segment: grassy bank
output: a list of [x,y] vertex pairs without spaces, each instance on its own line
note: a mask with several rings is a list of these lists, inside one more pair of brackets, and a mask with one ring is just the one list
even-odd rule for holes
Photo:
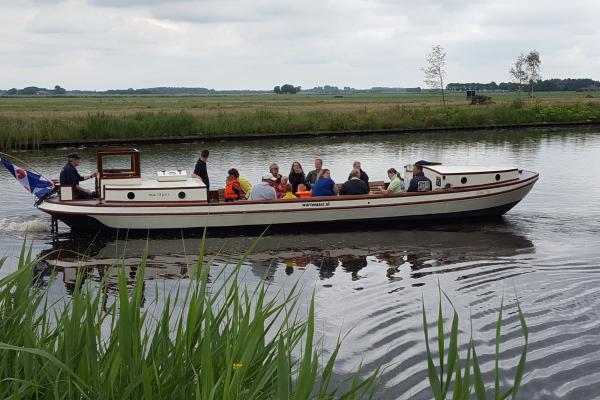
[[[455,102],[447,108],[425,102],[414,104],[409,101],[400,102],[396,97],[385,97],[370,99],[350,98],[328,102],[315,95],[310,102],[305,98],[269,103],[271,97],[250,96],[244,99],[224,99],[221,103],[207,102],[200,108],[193,108],[193,99],[181,99],[180,109],[174,99],[168,99],[170,106],[161,103],[155,108],[141,109],[133,104],[128,97],[124,102],[132,107],[124,109],[100,106],[98,102],[109,100],[100,99],[85,107],[89,99],[82,98],[78,109],[73,99],[57,99],[56,111],[50,111],[50,99],[45,99],[43,107],[30,104],[31,110],[19,109],[13,104],[3,104],[0,114],[0,149],[34,148],[43,142],[109,139],[164,138],[182,136],[214,136],[223,137],[230,135],[385,129],[416,129],[529,123],[583,122],[600,121],[600,103],[591,98],[586,101],[571,101],[541,100],[531,101],[518,98],[507,101],[497,101],[493,104],[484,106],[473,106]],[[140,104],[157,98],[140,98]],[[67,102],[70,106],[61,105],[60,101]]]

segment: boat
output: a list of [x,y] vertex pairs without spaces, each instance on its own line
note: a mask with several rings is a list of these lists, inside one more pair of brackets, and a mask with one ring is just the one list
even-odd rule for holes
[[[398,221],[436,222],[441,221],[461,221],[501,216],[518,204],[530,191],[539,177],[538,173],[513,167],[446,166],[440,163],[424,163],[423,172],[432,182],[433,190],[425,192],[406,192],[390,195],[382,193],[385,182],[371,182],[369,195],[332,196],[281,200],[224,202],[221,190],[208,191],[202,180],[188,176],[187,171],[158,171],[154,179],[142,179],[139,150],[131,148],[113,149],[97,150],[97,171],[96,188],[97,198],[82,200],[74,198],[73,186],[60,186],[57,196],[44,199],[37,204],[38,209],[63,222],[75,231],[120,230],[219,229],[237,232],[246,228],[277,228],[296,230],[307,228],[321,230],[331,227],[347,227],[361,229],[369,224],[398,227]],[[407,183],[412,176],[412,164],[404,167],[404,178]]]

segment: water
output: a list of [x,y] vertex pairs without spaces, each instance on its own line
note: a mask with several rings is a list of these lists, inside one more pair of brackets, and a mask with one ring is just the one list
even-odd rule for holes
[[[295,159],[309,171],[314,157],[322,157],[336,182],[345,180],[354,159],[359,159],[373,180],[384,180],[386,170],[419,159],[439,160],[449,164],[491,165],[514,165],[540,172],[541,178],[527,198],[500,221],[404,229],[401,225],[390,225],[386,230],[339,233],[269,235],[244,266],[245,279],[251,284],[264,278],[274,290],[302,281],[305,302],[315,289],[317,326],[327,345],[335,341],[339,333],[353,329],[344,342],[337,371],[339,380],[361,362],[367,372],[381,365],[388,366],[383,375],[379,399],[429,399],[421,316],[421,297],[425,300],[430,320],[435,320],[438,281],[454,302],[461,317],[461,341],[468,341],[470,316],[483,371],[492,370],[495,322],[502,294],[506,309],[501,361],[504,383],[512,380],[522,345],[516,311],[515,292],[518,296],[531,332],[526,375],[520,399],[595,399],[600,391],[600,261],[599,234],[600,210],[600,134],[595,132],[508,132],[388,137],[303,139],[281,141],[210,144],[209,170],[212,186],[224,186],[225,170],[235,165],[245,177],[256,182],[271,162],[278,162],[284,174]],[[0,183],[3,188],[0,210],[0,255],[10,256],[4,273],[14,267],[14,256],[19,253],[24,236],[32,241],[34,254],[56,250],[52,260],[63,267],[51,289],[54,296],[68,294],[73,284],[75,264],[87,268],[89,279],[98,281],[113,262],[122,257],[132,274],[146,241],[140,239],[120,240],[64,235],[52,243],[48,218],[33,208],[31,196],[23,192],[7,173],[1,172]],[[151,238],[146,294],[151,302],[156,288],[168,286],[189,275],[199,243],[198,237]],[[156,170],[175,167],[192,169],[201,145],[180,145],[141,146],[143,174],[151,176]],[[218,265],[237,260],[252,238],[211,238],[207,252],[215,254]],[[51,176],[57,176],[69,148],[16,154]],[[94,149],[80,149],[82,174],[93,169]],[[83,259],[79,253],[88,253],[93,259]]]

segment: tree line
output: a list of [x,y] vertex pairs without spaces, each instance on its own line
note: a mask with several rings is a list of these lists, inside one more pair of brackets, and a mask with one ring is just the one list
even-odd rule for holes
[[26,87],[21,89],[13,88],[10,89],[5,92],[8,95],[62,95],[66,94],[66,89],[65,89],[58,85],[55,85],[54,89],[50,89],[33,86]]
[[[600,89],[600,81],[586,78],[584,79],[574,79],[570,78],[564,79],[556,79],[551,79],[539,80],[533,83],[533,89],[537,92],[562,91],[578,91],[594,89]],[[452,91],[464,91],[468,90],[487,91],[519,91],[523,88],[521,84],[514,82],[505,82],[497,83],[493,81],[488,83],[466,82],[468,83],[448,83],[445,90]]]

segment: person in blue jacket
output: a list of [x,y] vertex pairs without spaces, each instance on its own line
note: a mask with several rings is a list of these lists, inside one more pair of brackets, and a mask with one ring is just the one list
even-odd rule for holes
[[311,196],[315,197],[322,196],[334,196],[338,195],[338,188],[334,181],[330,177],[330,169],[322,169],[320,175],[318,179],[311,189]]
[[417,163],[413,167],[413,177],[410,182],[408,187],[407,192],[423,192],[432,190],[432,184],[431,180],[424,175],[422,165]]

